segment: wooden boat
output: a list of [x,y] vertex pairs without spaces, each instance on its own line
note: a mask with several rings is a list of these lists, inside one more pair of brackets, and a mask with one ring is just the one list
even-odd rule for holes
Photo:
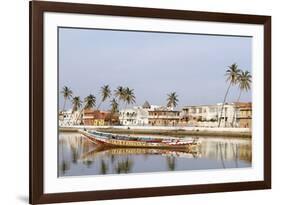
[[108,133],[87,130],[83,129],[85,130],[79,130],[80,133],[96,144],[109,146],[120,147],[153,148],[177,149],[188,149],[198,145],[199,144],[198,139],[193,138],[185,139],[187,138],[179,139],[181,138],[165,137],[161,138],[159,137],[137,136],[124,135]]

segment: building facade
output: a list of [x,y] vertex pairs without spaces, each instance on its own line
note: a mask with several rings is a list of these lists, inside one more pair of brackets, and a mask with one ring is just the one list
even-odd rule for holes
[[180,123],[180,111],[176,111],[166,107],[160,107],[153,110],[148,111],[148,124],[152,126],[178,126]]
[[252,126],[252,104],[250,103],[237,103],[237,114],[236,119],[237,117],[237,123],[238,127],[245,128],[251,128]]
[[79,112],[77,111],[72,112],[71,108],[70,110],[65,111],[61,111],[59,114],[59,125],[60,127],[69,126],[73,126],[73,125],[81,123],[81,121],[82,120],[78,119]]
[[149,115],[149,111],[152,110],[153,110],[160,106],[150,105],[147,101],[141,106],[136,106],[132,108],[128,108],[126,109],[120,110],[119,115],[119,120],[121,125],[132,126],[144,126],[149,124],[149,119],[148,121]]
[[235,119],[235,103],[233,103],[225,104],[222,109],[222,104],[220,103],[221,104],[210,105],[188,106],[187,106],[182,109],[181,116],[181,122],[182,124],[187,126],[204,127],[218,127],[220,120],[220,127],[232,127],[232,124],[236,123],[234,119]]
[[96,110],[90,109],[86,109],[88,110],[84,110],[82,120],[84,125],[93,126],[101,126],[110,125],[111,119],[111,117],[110,112]]

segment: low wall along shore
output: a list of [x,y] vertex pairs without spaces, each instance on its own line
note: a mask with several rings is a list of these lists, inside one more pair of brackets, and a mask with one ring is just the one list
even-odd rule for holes
[[67,127],[60,127],[59,130],[62,131],[76,131],[79,129],[84,129],[95,130],[113,133],[136,134],[146,134],[167,135],[180,136],[189,135],[212,136],[218,136],[225,137],[229,136],[242,137],[251,137],[251,130],[248,128],[217,128],[195,127],[180,127],[148,126],[71,126]]

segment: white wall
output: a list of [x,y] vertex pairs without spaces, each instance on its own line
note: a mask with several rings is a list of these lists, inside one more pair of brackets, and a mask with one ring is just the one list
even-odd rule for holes
[[[0,135],[2,139],[0,149],[1,154],[0,183],[1,193],[0,204],[14,205],[17,204],[27,204],[28,192],[28,2],[25,0],[7,0],[1,2],[1,8],[0,57],[1,70],[0,79],[0,92],[1,96],[0,105],[1,111],[0,124],[2,131]],[[221,204],[234,205],[247,203],[254,204],[280,204],[281,182],[281,165],[280,161],[281,151],[280,147],[281,143],[281,133],[278,128],[280,121],[278,118],[281,114],[280,106],[281,102],[281,95],[280,91],[281,83],[279,79],[281,75],[281,63],[280,59],[281,47],[281,8],[276,0],[169,0],[101,0],[97,1],[91,0],[86,0],[83,2],[111,4],[117,4],[131,6],[156,7],[180,9],[218,11],[273,15],[273,128],[273,189],[265,191],[257,191],[226,193],[206,194],[183,196],[162,197],[105,201],[96,202],[95,205],[107,205],[156,204],[199,204],[217,205]],[[76,203],[79,204],[92,204],[92,202]]]

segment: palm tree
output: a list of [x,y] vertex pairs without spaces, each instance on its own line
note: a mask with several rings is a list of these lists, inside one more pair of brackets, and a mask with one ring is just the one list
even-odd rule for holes
[[136,103],[135,102],[135,98],[134,89],[129,89],[131,88],[126,87],[124,91],[124,100],[126,105],[125,107],[130,104]]
[[116,113],[118,112],[118,106],[119,106],[115,98],[113,98],[110,102],[111,109],[110,110],[110,124],[112,124],[112,118],[115,114]]
[[[75,118],[73,116],[74,112],[78,111],[79,109],[82,105],[82,101],[81,101],[79,96],[76,96],[72,98],[72,111],[71,115],[72,113],[72,118]],[[69,119],[70,121],[70,118]]]
[[239,74],[241,71],[242,70],[238,69],[238,65],[235,63],[228,67],[228,68],[225,74],[226,78],[227,77],[226,81],[230,83],[229,84],[226,92],[224,98],[223,103],[221,108],[221,112],[219,116],[219,122],[218,127],[220,127],[222,114],[223,114],[223,111],[227,96],[229,92],[231,86],[236,84],[237,83],[237,79]]
[[88,95],[87,98],[86,96],[84,100],[85,106],[84,104],[84,109],[89,109],[95,107],[96,103],[96,97],[93,95],[92,94]]
[[65,110],[66,102],[68,99],[71,99],[73,93],[71,89],[69,87],[65,86],[64,86],[61,92],[62,93],[64,98],[64,102],[62,111],[64,111]]
[[111,101],[111,113],[116,113],[118,110],[118,106],[119,106],[115,98],[114,97]]
[[176,93],[177,92],[170,92],[172,93],[168,94],[167,103],[167,107],[172,107],[172,108],[176,107],[179,100],[178,101],[178,97]]
[[125,92],[125,88],[121,86],[118,86],[116,90],[113,92],[115,92],[115,96],[117,97],[119,101],[124,101]]
[[[135,97],[134,90],[129,88],[130,87],[126,87],[124,90],[123,97],[123,101],[125,102],[125,106],[124,111],[125,109],[126,111],[127,105],[132,104],[136,103],[135,102]],[[124,115],[123,113],[122,122],[124,119]]]
[[76,120],[76,124],[77,122],[80,117],[82,113],[85,109],[89,109],[95,107],[96,99],[97,98],[93,95],[92,94],[88,95],[88,96],[84,98],[84,106],[80,111],[80,112],[77,117]]
[[79,109],[82,105],[82,101],[81,101],[79,96],[75,96],[74,98],[73,96],[72,102],[72,106],[73,104],[72,109],[72,113],[73,113]]
[[111,91],[109,85],[103,85],[105,86],[101,87],[101,92],[102,98],[100,103],[99,104],[97,109],[99,110],[100,106],[101,106],[102,102],[106,101],[106,99],[108,99],[111,95]]
[[[239,103],[242,92],[245,91],[247,92],[248,91],[251,89],[251,84],[252,80],[251,79],[252,77],[249,71],[241,71],[241,74],[240,72],[237,78],[237,81],[239,88],[240,91],[239,94],[237,101],[237,103]],[[236,115],[237,110],[235,106],[234,115],[235,117]],[[232,123],[232,127],[234,123],[234,118],[233,116]]]

